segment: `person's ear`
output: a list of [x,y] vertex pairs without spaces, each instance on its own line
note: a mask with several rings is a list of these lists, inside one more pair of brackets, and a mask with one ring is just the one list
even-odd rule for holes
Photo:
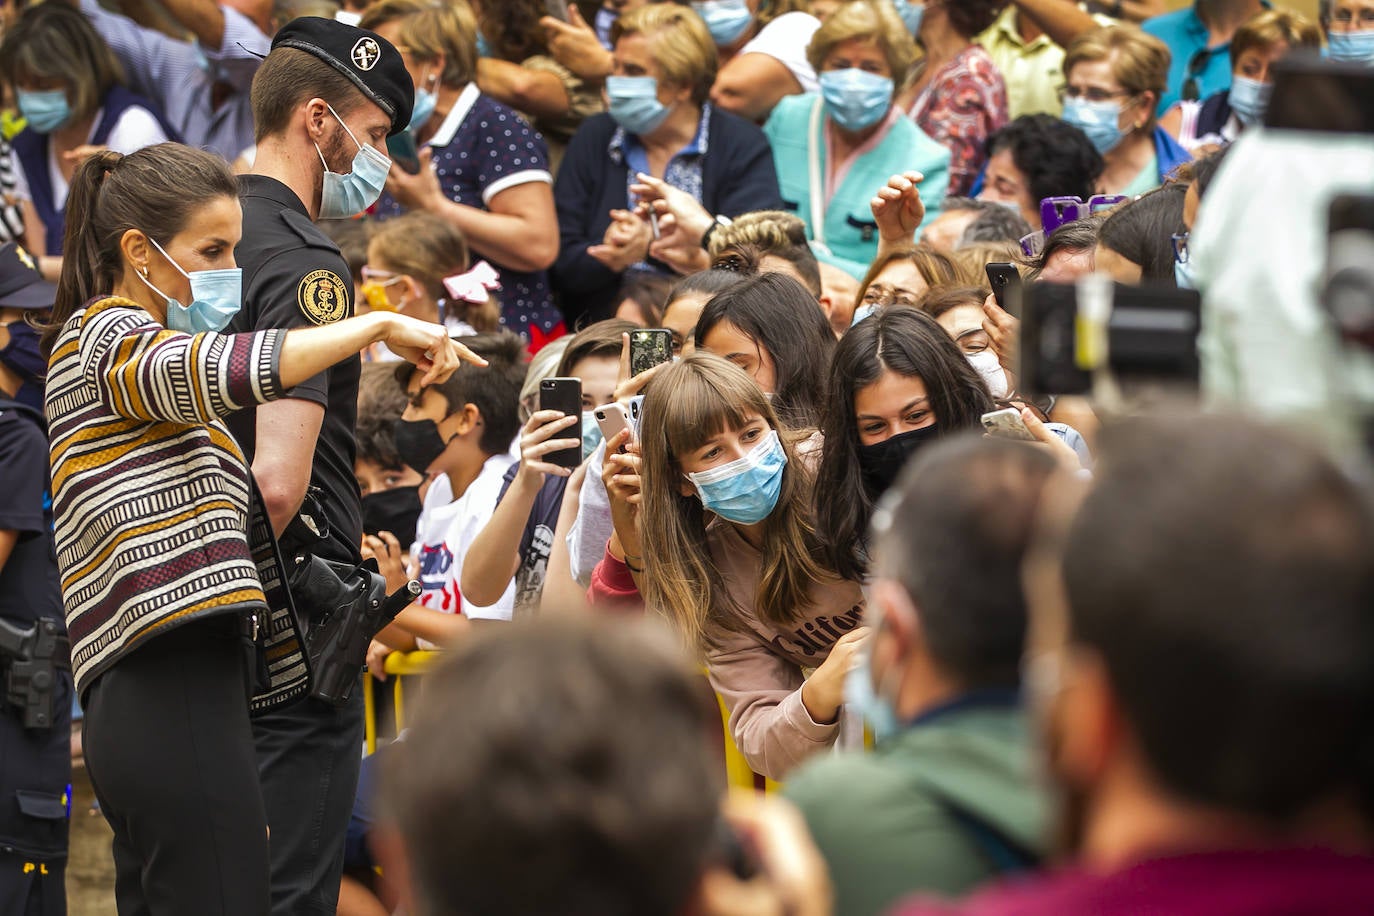
[[1103,658],[1093,651],[1077,647],[1064,649],[1061,693],[1056,704],[1059,723],[1056,769],[1067,776],[1075,785],[1087,786],[1099,783],[1105,772],[1122,751],[1126,728]]
[[481,426],[481,412],[477,406],[471,403],[464,403],[463,408],[453,415],[457,419],[456,434],[460,436],[466,436]]
[[307,101],[302,108],[302,116],[304,120],[308,139],[317,144],[321,144],[327,129],[327,122],[333,119],[326,100],[316,97]]
[[403,275],[401,286],[403,287],[410,300],[424,298],[427,294],[425,288],[413,277],[409,275]]
[[150,261],[154,250],[148,241],[148,237],[141,231],[136,229],[129,229],[124,232],[120,240],[120,249],[124,264],[133,269],[142,276],[146,277]]
[[433,91],[437,91],[438,86],[442,83],[447,61],[446,55],[440,53],[429,63],[430,69],[430,73],[427,80],[428,86],[422,87]]
[[898,660],[909,656],[921,639],[921,627],[919,613],[905,587],[895,580],[880,578],[870,583],[869,592],[872,603],[869,623],[876,628],[880,626],[886,630],[895,647]]

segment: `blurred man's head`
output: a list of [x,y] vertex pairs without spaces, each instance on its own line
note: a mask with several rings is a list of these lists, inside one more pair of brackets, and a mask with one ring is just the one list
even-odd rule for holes
[[1368,844],[1370,723],[1374,710],[1374,522],[1367,494],[1313,445],[1275,429],[1224,416],[1133,420],[1103,429],[1093,485],[1057,478],[1051,483],[1025,573],[1030,614],[1026,687],[1046,739],[1049,766],[1064,800],[1064,840],[1091,861],[1111,865],[1166,844],[1177,851],[1269,843]]
[[928,708],[975,689],[1017,687],[1026,626],[1026,612],[1019,572],[1040,492],[1056,465],[1047,453],[1011,440],[961,436],[933,447],[907,468],[874,522],[875,580],[870,584],[870,611],[875,627],[871,653],[874,688],[881,700],[890,703],[899,720],[910,720]]
[[509,625],[470,644],[427,679],[420,710],[404,740],[395,746],[383,778],[383,808],[400,829],[416,912],[431,916],[494,916],[518,913],[556,913],[571,916],[629,916],[682,913],[688,906],[716,846],[722,770],[711,736],[721,728],[714,705],[672,638],[623,621],[601,624],[548,620]]

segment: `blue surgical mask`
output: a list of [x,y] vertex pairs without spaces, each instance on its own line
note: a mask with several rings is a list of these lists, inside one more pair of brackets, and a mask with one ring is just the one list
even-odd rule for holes
[[776,430],[770,430],[766,437],[747,454],[739,459],[709,470],[686,474],[688,480],[695,485],[705,509],[731,522],[748,525],[763,521],[776,508],[787,458]]
[[371,206],[380,197],[392,160],[371,146],[360,144],[330,105],[329,110],[358,148],[349,174],[331,172],[317,143],[315,147],[324,167],[319,219],[336,219],[351,218]]
[[828,115],[844,130],[855,132],[871,127],[883,119],[890,108],[894,87],[891,79],[855,68],[824,72],[819,75],[820,92]]
[[492,57],[490,43],[479,30],[476,36],[476,48],[479,57]]
[[862,717],[873,732],[875,740],[880,742],[898,732],[901,726],[900,720],[891,701],[877,692],[873,683],[870,650],[862,649],[847,674],[843,685],[845,706]]
[[16,88],[16,99],[17,105],[29,128],[40,134],[48,134],[66,124],[71,116],[71,111],[64,89],[31,91]]
[[1175,278],[1177,285],[1180,289],[1196,290],[1197,288],[1195,279],[1190,262],[1182,262],[1175,260],[1174,267]]
[[854,312],[851,322],[851,327],[855,326],[878,311],[879,306],[871,303],[863,303]]
[[925,3],[914,3],[909,0],[894,0],[894,4],[898,13],[910,34],[914,38],[918,35],[925,10]]
[[1241,76],[1233,76],[1228,99],[1231,108],[1242,123],[1247,126],[1253,126],[1261,122],[1273,89],[1273,85]]
[[670,109],[657,99],[657,80],[652,77],[625,77],[611,76],[606,79],[605,84],[609,112],[615,121],[627,132],[640,136],[651,133],[660,126],[670,113]]
[[754,18],[748,7],[746,0],[698,0],[691,3],[691,7],[704,21],[714,43],[719,47],[728,47],[735,43],[746,31]]
[[1081,98],[1067,98],[1064,102],[1062,118],[1065,122],[1080,129],[1103,156],[1119,144],[1124,136],[1119,125],[1122,109],[1119,103],[1112,101],[1096,102]]
[[166,300],[166,328],[190,334],[221,331],[241,308],[241,268],[235,268],[186,272],[171,258],[157,241],[149,237],[151,243],[173,267],[190,281],[192,302],[185,306],[153,285],[143,273],[138,274],[147,285]]
[[601,444],[604,439],[603,433],[597,423],[594,411],[582,411],[581,433],[584,456],[590,455]]
[[602,46],[608,50],[612,50],[611,31],[613,26],[620,16],[613,8],[601,7],[595,16],[594,27],[597,39]]
[[1374,29],[1341,33],[1333,32],[1328,34],[1328,58],[1337,61],[1374,64]]
[[[413,133],[419,131],[429,120],[435,112],[437,105],[437,94],[430,89],[417,86],[415,91],[412,115],[407,129]],[[427,70],[421,80],[422,84],[428,80],[429,71]]]

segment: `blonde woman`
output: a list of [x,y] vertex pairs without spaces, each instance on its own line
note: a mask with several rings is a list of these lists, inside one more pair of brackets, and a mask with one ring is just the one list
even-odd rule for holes
[[1157,123],[1156,109],[1167,83],[1171,51],[1161,40],[1133,26],[1111,26],[1085,34],[1069,45],[1064,62],[1065,79],[1063,120],[1083,131],[1106,161],[1098,192],[1136,197],[1158,187],[1172,170],[1193,157]]
[[[644,401],[641,457],[614,454],[617,439],[608,443],[617,535],[625,556],[620,558],[636,577],[649,611],[669,617],[692,647],[703,654],[711,682],[729,709],[729,725],[737,743],[755,771],[779,780],[802,759],[836,743],[846,674],[868,631],[862,627],[864,602],[858,581],[842,579],[823,562],[812,514],[814,443],[781,426],[766,395],[744,371],[718,356],[699,352],[660,372]],[[625,518],[619,475],[639,470],[642,487],[638,528]]]
[[820,93],[785,98],[777,105],[765,126],[785,203],[806,221],[808,234],[821,261],[842,268],[856,278],[863,276],[879,248],[879,229],[869,205],[875,191],[886,184],[890,175],[914,170],[925,174],[919,191],[927,220],[937,217],[949,182],[950,152],[905,116],[894,101],[917,54],[913,41],[888,0],[854,0],[833,13],[813,37],[807,55],[819,74]]

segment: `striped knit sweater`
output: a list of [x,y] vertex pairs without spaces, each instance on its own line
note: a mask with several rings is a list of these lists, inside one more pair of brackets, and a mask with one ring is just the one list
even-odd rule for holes
[[[77,688],[81,695],[96,677],[146,639],[187,621],[224,613],[259,612],[270,636],[281,636],[287,608],[269,608],[259,568],[275,574],[261,549],[250,550],[249,531],[252,481],[242,453],[219,417],[248,404],[281,397],[278,360],[285,331],[267,330],[249,334],[183,334],[165,329],[131,300],[106,297],[76,312],[63,327],[50,359],[46,405],[50,429],[56,547]],[[304,689],[304,663],[292,658],[288,674],[300,681],[293,695]],[[260,538],[271,529],[254,524]]]

